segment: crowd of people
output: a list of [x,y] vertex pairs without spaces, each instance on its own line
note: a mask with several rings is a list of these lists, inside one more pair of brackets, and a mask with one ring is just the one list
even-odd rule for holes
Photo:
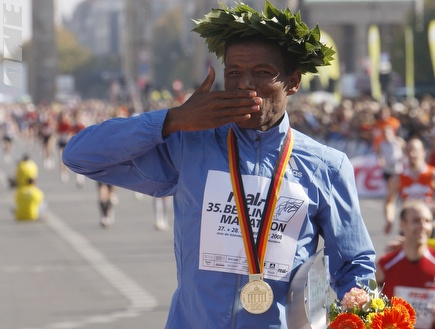
[[[307,134],[317,140],[343,151],[350,157],[377,151],[377,145],[383,132],[379,124],[386,112],[398,121],[396,135],[404,140],[416,135],[422,137],[428,152],[429,162],[435,162],[435,143],[431,143],[435,136],[435,98],[429,95],[418,99],[394,101],[390,104],[382,104],[367,97],[362,97],[351,99],[343,99],[340,103],[331,99],[321,101],[313,100],[310,94],[300,94],[291,99],[292,104],[289,113],[293,128]],[[86,126],[101,122],[115,116],[135,115],[139,113],[129,104],[115,104],[105,100],[90,99],[78,102],[68,103],[56,103],[38,106],[28,103],[0,104],[0,133],[2,137],[2,153],[4,161],[10,161],[13,143],[14,139],[20,138],[32,143],[37,142],[41,147],[44,158],[44,167],[49,168],[60,161],[56,157],[56,148],[61,150],[68,139]],[[162,91],[156,90],[150,93],[149,109],[168,108],[179,102],[179,97],[167,90]],[[69,178],[63,167],[60,171],[62,181],[67,181]],[[185,100],[191,92],[187,90],[181,99]]]
[[[386,234],[390,234],[395,215],[396,199],[399,192],[394,178],[403,171],[407,158],[405,150],[406,142],[415,137],[421,140],[425,159],[429,165],[435,166],[435,98],[429,95],[418,99],[395,101],[390,104],[383,104],[368,97],[362,97],[351,99],[344,99],[339,103],[331,97],[320,101],[311,94],[302,93],[291,98],[291,108],[288,112],[293,128],[307,134],[317,140],[344,152],[350,157],[373,153],[377,154],[387,183],[387,192],[385,206]],[[62,151],[69,139],[79,131],[90,125],[102,122],[113,117],[128,117],[140,114],[131,104],[127,104],[95,99],[91,99],[78,102],[64,103],[55,103],[48,105],[36,105],[29,103],[0,104],[0,133],[2,137],[2,156],[5,163],[11,162],[12,158],[14,141],[20,140],[37,146],[43,159],[44,170],[58,170],[59,179],[66,184],[73,174],[78,188],[84,184],[84,175],[74,174],[61,162]],[[179,90],[172,92],[165,90],[154,90],[149,95],[149,109],[169,108],[185,101],[193,91],[187,90]],[[114,221],[113,206],[117,201],[115,189],[110,186],[99,184],[98,189],[99,208],[101,212],[100,224],[104,227],[110,226]],[[156,198],[154,204],[156,216],[155,225],[158,230],[168,230],[169,216],[168,198],[164,199]],[[15,155],[17,159],[22,155]]]
[[[418,99],[395,101],[390,104],[383,104],[366,97],[347,99],[338,102],[331,98],[319,101],[308,94],[300,94],[291,99],[291,110],[288,111],[293,127],[321,142],[343,151],[351,158],[355,156],[376,153],[380,158],[379,165],[385,170],[401,170],[402,162],[390,158],[396,165],[386,162],[389,155],[383,155],[382,151],[392,152],[391,148],[395,146],[395,156],[404,159],[403,146],[408,139],[418,136],[423,141],[429,164],[435,165],[435,98],[429,95]],[[118,116],[133,116],[141,113],[129,104],[123,104],[97,99],[91,99],[78,102],[64,103],[55,103],[48,105],[36,105],[29,103],[0,104],[0,128],[3,162],[11,162],[14,142],[18,139],[37,145],[43,158],[43,167],[48,170],[58,167],[59,177],[62,182],[68,182],[72,173],[62,164],[61,157],[62,151],[69,138],[85,127]],[[190,90],[172,92],[168,90],[153,90],[149,96],[149,109],[168,108],[186,100],[191,93]],[[391,128],[393,141],[387,144],[384,130]],[[84,182],[84,176],[75,174],[76,184],[80,187]],[[155,226],[167,227],[161,222]],[[389,121],[393,124],[383,124]]]

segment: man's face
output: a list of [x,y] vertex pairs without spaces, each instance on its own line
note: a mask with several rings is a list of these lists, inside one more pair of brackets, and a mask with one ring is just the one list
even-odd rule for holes
[[286,111],[287,101],[287,96],[296,93],[299,87],[301,75],[299,70],[287,75],[284,69],[284,62],[278,47],[271,45],[254,42],[243,44],[234,44],[229,46],[226,52],[225,61],[224,77],[226,90],[235,90],[240,89],[253,90],[257,92],[257,96],[262,98],[261,110],[252,115],[251,119],[237,123],[240,127],[261,130],[267,130],[277,123]]
[[400,221],[400,227],[407,241],[415,245],[425,244],[430,236],[432,232],[433,225],[432,224],[432,215],[431,210],[422,206],[408,209],[403,220]]
[[406,148],[406,154],[411,168],[416,169],[420,169],[420,165],[421,166],[425,163],[426,155],[425,149],[423,144],[420,140],[416,139],[412,139],[408,141]]

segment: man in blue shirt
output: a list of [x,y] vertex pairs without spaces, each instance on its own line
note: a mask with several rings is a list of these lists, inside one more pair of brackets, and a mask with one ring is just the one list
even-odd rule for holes
[[[215,9],[202,20],[197,20],[195,31],[205,37],[210,50],[223,57],[225,90],[211,91],[216,72],[210,66],[207,78],[188,100],[179,106],[145,113],[129,118],[117,118],[86,128],[70,140],[63,153],[63,160],[70,169],[93,179],[159,197],[172,195],[174,199],[174,231],[178,286],[173,296],[166,328],[287,328],[285,305],[290,283],[299,267],[317,251],[319,239],[323,239],[330,262],[331,285],[340,298],[360,281],[374,279],[375,252],[361,215],[352,166],[345,154],[321,144],[291,128],[287,111],[288,96],[294,95],[299,88],[302,74],[316,71],[316,67],[329,64],[333,51],[319,41],[320,36],[318,28],[311,30],[288,10],[282,12],[266,2],[264,13],[260,13],[241,3],[232,8]],[[252,294],[259,291],[262,297],[252,299]]]

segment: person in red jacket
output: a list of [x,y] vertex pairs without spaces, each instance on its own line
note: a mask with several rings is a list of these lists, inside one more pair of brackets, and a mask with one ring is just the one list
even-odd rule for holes
[[435,181],[435,167],[429,165],[426,161],[426,150],[422,140],[417,137],[412,137],[407,142],[405,150],[406,157],[407,162],[402,173],[391,178],[387,195],[386,195],[384,207],[386,223],[384,230],[385,235],[390,233],[396,216],[396,204],[399,197],[402,202],[412,199],[417,199],[425,201],[433,211],[435,208],[434,203]]
[[434,315],[435,313],[435,250],[428,245],[429,238],[432,231],[432,224],[433,216],[431,210],[423,200],[411,200],[404,203],[400,213],[400,228],[403,233],[403,242],[400,248],[385,254],[379,259],[377,268],[376,277],[379,286],[384,285],[383,293],[389,297],[396,296],[401,297],[410,302],[417,312],[417,322],[414,328],[429,329],[435,329]]

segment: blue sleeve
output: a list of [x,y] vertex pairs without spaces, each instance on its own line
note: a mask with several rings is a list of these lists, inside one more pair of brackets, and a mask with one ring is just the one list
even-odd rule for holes
[[340,300],[346,292],[357,285],[358,281],[366,284],[368,279],[375,279],[374,275],[375,271],[375,252],[374,247],[361,214],[357,190],[355,181],[353,168],[348,158],[344,154],[339,158],[335,157],[334,161],[339,161],[338,166],[332,166],[329,168],[337,168],[330,173],[330,191],[326,198],[324,206],[320,209],[319,220],[322,228],[325,242],[325,254],[329,256],[329,262],[331,277],[331,285]]
[[[167,110],[160,110],[145,113],[129,118],[116,118],[108,120],[100,124],[88,127],[73,136],[64,149],[62,157],[65,164],[73,171],[98,181],[155,196],[170,195],[174,193],[178,177],[178,172],[173,163],[171,155],[161,133]],[[170,137],[174,139],[178,136]]]

